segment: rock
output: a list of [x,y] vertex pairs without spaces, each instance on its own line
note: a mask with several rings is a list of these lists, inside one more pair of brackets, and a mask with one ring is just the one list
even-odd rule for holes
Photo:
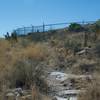
[[81,55],[90,53],[90,52],[92,49],[88,47],[85,47],[84,49],[76,53],[77,55]]
[[25,95],[27,96],[23,96],[22,95],[21,100],[31,100],[32,98],[32,96],[30,95]]
[[21,88],[15,88],[17,89],[8,90],[5,95],[5,99],[6,98],[5,100],[20,100],[19,98],[23,95],[23,92]]
[[15,100],[16,97],[15,97],[14,93],[10,93],[12,92],[8,93],[7,93],[5,97],[6,99],[7,100]]
[[22,88],[16,88],[14,91],[15,95],[18,96],[22,96],[23,95],[23,91]]

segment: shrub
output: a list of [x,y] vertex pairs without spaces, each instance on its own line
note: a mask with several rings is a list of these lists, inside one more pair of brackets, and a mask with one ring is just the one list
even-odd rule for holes
[[[14,87],[19,84],[24,84],[28,86],[32,84],[34,78],[33,78],[37,68],[39,65],[42,69],[42,66],[40,66],[43,61],[47,58],[49,53],[48,52],[47,48],[45,47],[47,46],[42,43],[35,44],[33,43],[29,43],[29,45],[28,45],[23,48],[22,44],[18,44],[19,42],[17,43],[16,47],[11,47],[11,45],[8,41],[4,40],[1,40],[0,43],[0,90],[2,87],[3,84],[4,86],[4,81],[2,80],[6,80],[5,81],[6,86],[8,83],[8,87],[12,88],[13,87]],[[42,76],[40,75],[39,75],[37,76]],[[6,65],[5,63],[6,61]]]
[[[43,75],[43,71],[42,71],[44,66],[41,64],[43,62],[37,59],[33,59],[35,60],[26,58],[24,60],[23,58],[18,60],[17,60],[13,66],[13,70],[12,68],[10,72],[9,71],[10,75],[10,78],[9,78],[11,86],[12,87],[16,87],[14,86],[19,87],[31,88],[30,87],[31,85],[36,83],[36,85],[38,85],[40,81],[39,80],[40,80],[42,75]],[[38,79],[38,83],[37,82]]]
[[68,30],[74,32],[79,32],[83,30],[83,27],[79,24],[75,23],[71,23],[73,24],[70,24]]

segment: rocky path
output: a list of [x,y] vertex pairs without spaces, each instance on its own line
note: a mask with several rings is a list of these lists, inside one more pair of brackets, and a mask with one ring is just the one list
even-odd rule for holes
[[[91,81],[92,77],[91,75],[81,75],[67,74],[62,72],[56,71],[52,71],[50,72],[49,72],[45,80],[47,80],[47,82],[49,89],[49,96],[53,97],[53,100],[77,100],[77,95],[82,92],[84,92],[84,89],[82,89],[79,83],[75,81],[78,80],[78,81],[80,80],[84,81],[88,79],[90,79]],[[14,99],[19,100],[32,100],[32,90],[23,90],[20,88],[15,89],[7,90],[6,95],[6,99],[4,100],[16,100]],[[80,88],[77,89],[76,86],[77,88],[77,84],[79,88],[80,86]],[[47,98],[46,96],[45,98]],[[49,100],[48,98],[47,100]]]
[[88,79],[92,79],[92,76],[90,75],[80,75],[68,74],[61,72],[54,71],[50,73],[47,78],[48,84],[51,90],[51,95],[54,96],[54,100],[77,100],[77,95],[80,93],[85,91],[86,90],[79,88],[81,89],[76,89],[75,83],[76,85],[75,80],[83,80],[84,81]]

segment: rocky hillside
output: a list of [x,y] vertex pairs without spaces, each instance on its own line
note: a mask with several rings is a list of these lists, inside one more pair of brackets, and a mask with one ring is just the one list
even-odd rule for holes
[[[14,100],[14,98],[18,98],[15,100],[53,100],[51,99],[58,100],[64,100],[72,98],[75,98],[72,100],[77,100],[79,95],[84,94],[81,97],[85,95],[86,91],[87,91],[89,86],[94,86],[95,90],[95,86],[99,86],[99,82],[100,64],[100,39],[99,28],[95,24],[91,25],[86,25],[83,30],[83,28],[78,28],[81,26],[76,27],[75,26],[73,30],[73,23],[69,31],[68,28],[67,28],[60,30],[49,31],[44,33],[31,33],[27,34],[29,35],[16,37],[17,36],[11,37],[7,37],[6,35],[6,39],[4,39],[0,40],[0,96],[1,100]],[[97,100],[95,96],[94,95],[93,100]],[[79,98],[79,100],[83,100],[85,99]],[[92,92],[89,92],[90,97]],[[93,84],[98,84],[96,85]]]

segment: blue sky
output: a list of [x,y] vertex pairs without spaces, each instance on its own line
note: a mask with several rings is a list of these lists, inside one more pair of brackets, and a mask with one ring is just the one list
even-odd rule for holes
[[44,22],[45,24],[52,23],[68,22],[77,21],[93,21],[99,19],[100,19],[100,0],[0,0],[0,36],[3,36],[8,30],[9,32],[19,27],[35,25],[39,25],[43,23]]

